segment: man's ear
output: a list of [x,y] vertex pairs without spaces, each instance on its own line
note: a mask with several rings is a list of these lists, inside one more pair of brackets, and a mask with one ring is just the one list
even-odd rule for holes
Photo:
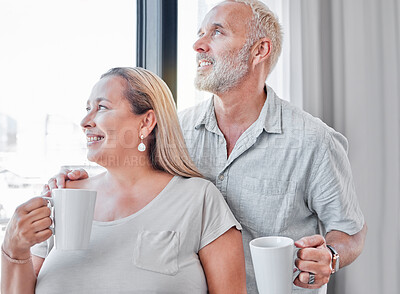
[[142,120],[140,126],[140,134],[141,134],[145,137],[147,137],[152,131],[156,125],[157,123],[156,117],[154,111],[153,109],[149,110],[144,114],[143,115]]
[[253,58],[253,65],[256,65],[265,61],[270,58],[271,50],[271,42],[269,38],[260,38],[253,46],[252,52]]

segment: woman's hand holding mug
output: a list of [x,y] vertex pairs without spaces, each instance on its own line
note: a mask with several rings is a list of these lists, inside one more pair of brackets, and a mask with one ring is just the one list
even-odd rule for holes
[[52,236],[52,232],[49,228],[52,223],[50,216],[51,214],[51,210],[48,206],[48,201],[41,197],[50,196],[50,192],[47,192],[39,197],[33,198],[19,206],[16,209],[8,224],[3,244],[3,249],[6,254],[13,259],[20,260],[30,259],[30,248],[36,244],[44,241]]

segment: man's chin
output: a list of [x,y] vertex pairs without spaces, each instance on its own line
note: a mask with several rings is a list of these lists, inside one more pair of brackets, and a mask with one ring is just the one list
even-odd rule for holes
[[200,91],[205,91],[209,92],[214,93],[215,87],[215,85],[213,85],[202,76],[197,75],[195,79],[194,84],[195,88]]
[[231,85],[230,87],[227,85],[218,85],[215,83],[207,83],[200,81],[195,80],[195,88],[200,91],[204,91],[209,92],[218,96],[225,93],[231,89],[232,87]]
[[215,94],[214,92],[216,92],[211,88],[203,85],[197,84],[195,84],[195,88],[200,91],[204,91],[209,92]]

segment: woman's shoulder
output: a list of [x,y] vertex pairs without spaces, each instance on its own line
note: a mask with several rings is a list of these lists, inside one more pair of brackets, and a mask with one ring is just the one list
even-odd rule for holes
[[213,194],[211,195],[220,194],[220,192],[219,191],[212,182],[206,179],[198,177],[194,177],[188,178],[177,176],[177,182],[176,180],[177,186],[176,184],[177,189],[180,189],[184,191],[193,191],[197,192],[192,194],[196,194],[200,193],[206,195]]
[[213,184],[208,180],[203,178],[197,177],[188,177],[176,176],[178,182],[182,185],[194,186],[201,187],[205,187],[211,184]]

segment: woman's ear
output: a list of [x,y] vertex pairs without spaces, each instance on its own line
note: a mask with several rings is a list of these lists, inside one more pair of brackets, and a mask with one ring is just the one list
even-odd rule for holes
[[269,38],[260,38],[253,46],[252,52],[253,58],[253,65],[256,65],[265,61],[269,59],[270,58],[271,50],[271,42]]
[[156,125],[157,123],[156,117],[153,109],[149,110],[144,114],[143,115],[142,119],[141,124],[139,135],[143,135],[146,138],[152,131]]

